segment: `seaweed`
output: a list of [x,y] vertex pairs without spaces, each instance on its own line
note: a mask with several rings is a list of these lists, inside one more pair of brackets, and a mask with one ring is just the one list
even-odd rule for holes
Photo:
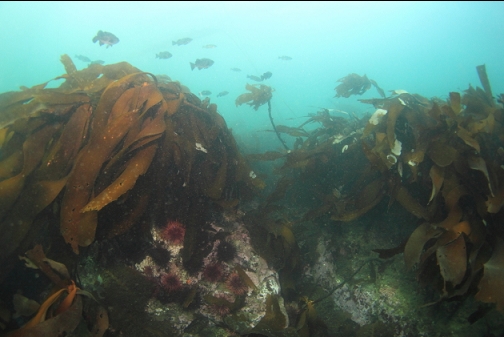
[[497,309],[504,313],[504,299],[502,291],[502,287],[504,286],[504,243],[500,238],[496,243],[492,256],[484,265],[483,277],[478,285],[479,290],[475,297],[479,301],[490,303],[496,303]]
[[246,103],[251,106],[257,111],[260,106],[266,104],[272,97],[272,88],[268,86],[260,84],[258,85],[254,85],[246,84],[246,90],[251,92],[242,94],[236,98],[235,102],[236,106],[242,105],[242,104]]
[[342,82],[335,89],[336,93],[335,97],[343,97],[347,98],[353,95],[361,95],[371,88],[371,85],[375,87],[381,97],[385,98],[386,96],[382,88],[380,88],[376,81],[370,79],[365,75],[361,76],[355,73],[352,73],[338,80],[338,82]]
[[251,106],[257,111],[260,106],[267,103],[268,105],[268,113],[271,124],[279,140],[288,152],[289,149],[285,142],[281,137],[279,132],[273,120],[271,112],[271,101],[273,89],[271,87],[260,84],[258,89],[257,85],[253,85],[247,84],[245,88],[251,92],[242,94],[235,99],[236,106],[246,103]]
[[[184,250],[185,264],[199,266],[205,253],[198,248],[199,232],[210,207],[236,207],[241,196],[263,185],[259,178],[251,176],[231,134],[214,104],[206,105],[176,82],[157,82],[156,76],[141,71],[125,62],[105,66],[97,65],[78,71],[69,57],[64,54],[61,59],[67,73],[58,77],[66,80],[57,88],[45,89],[46,83],[19,92],[0,95],[0,109],[5,119],[0,130],[1,161],[0,180],[0,230],[6,234],[1,237],[0,262],[12,265],[16,255],[29,247],[38,228],[33,225],[46,208],[59,210],[60,220],[53,216],[51,222],[59,224],[62,237],[75,254],[98,238],[110,238],[126,232],[149,214],[154,214],[157,221],[166,222],[168,216],[184,220],[188,229]],[[176,199],[181,201],[168,212],[160,208]],[[44,106],[32,113],[25,106],[36,107],[40,104]],[[4,269],[0,278],[5,276],[9,268]],[[202,207],[194,213],[191,207]],[[9,226],[14,222],[19,226]],[[57,238],[45,238],[50,241]]]
[[[181,255],[183,267],[189,275],[197,274],[213,246],[209,220],[212,210],[235,209],[249,192],[264,188],[265,184],[247,165],[216,106],[198,98],[178,83],[163,81],[126,63],[105,66],[95,65],[78,72],[68,56],[62,56],[65,82],[58,88],[46,89],[46,83],[19,92],[0,95],[0,110],[7,112],[0,124],[0,246],[1,279],[9,272],[18,255],[33,245],[36,233],[66,261],[76,261],[75,253],[98,249],[114,251],[120,235],[130,232],[132,244],[140,237],[149,237],[149,224],[161,226],[176,218],[186,229]],[[282,297],[299,299],[303,291],[295,287],[301,259],[293,225],[306,221],[336,227],[340,224],[375,214],[372,210],[404,209],[411,217],[393,219],[399,223],[413,222],[416,227],[403,244],[391,250],[375,250],[385,259],[403,251],[406,268],[415,270],[420,284],[430,286],[439,293],[437,302],[466,298],[477,291],[474,299],[494,305],[503,312],[504,301],[500,293],[503,278],[502,207],[504,203],[503,108],[493,100],[485,68],[477,68],[484,89],[471,87],[463,93],[450,92],[446,101],[426,98],[396,89],[388,98],[373,80],[353,74],[341,79],[336,94],[340,98],[363,93],[373,85],[382,97],[363,101],[378,108],[370,118],[336,117],[327,108],[307,115],[307,120],[297,127],[275,126],[271,115],[272,88],[246,85],[249,93],[238,96],[236,105],[247,103],[256,110],[266,103],[273,128],[284,145],[280,132],[297,138],[295,148],[286,152],[274,151],[246,156],[248,160],[281,160],[275,171],[280,177],[268,196],[245,219],[255,250],[278,271]],[[104,273],[107,305],[129,304],[115,310],[139,334],[147,318],[143,308],[155,289],[149,280],[128,268],[113,267]],[[315,326],[325,326],[317,317],[315,305],[332,294],[340,284],[316,301],[303,296],[296,327],[289,326],[280,295],[267,295],[264,320],[249,332],[275,336],[315,335]],[[52,299],[59,303],[65,293],[79,295],[59,265],[41,254],[36,248],[27,254],[62,291]],[[235,312],[246,305],[245,297],[240,295],[235,303],[206,294],[204,301],[233,311],[223,322],[245,323],[246,317]],[[177,302],[187,309],[198,303],[199,292],[188,286]],[[238,264],[235,271],[248,288],[256,290],[256,285]],[[129,296],[137,283],[143,288],[136,298],[142,306],[133,308]],[[67,298],[59,316],[74,309],[82,313]],[[308,132],[302,127],[313,122],[315,127]],[[67,333],[72,329],[55,320]],[[167,327],[159,324],[152,335]],[[158,263],[169,258],[157,255]],[[60,234],[54,234],[54,227],[60,227]],[[222,250],[228,242],[221,240]]]
[[[97,301],[92,294],[78,288],[73,280],[70,280],[70,275],[65,265],[47,258],[41,246],[37,245],[31,250],[26,253],[26,257],[23,257],[28,267],[39,269],[57,286],[58,290],[49,295],[39,307],[36,314],[25,324],[20,328],[9,333],[8,336],[27,336],[71,334],[81,322],[84,314],[88,314],[93,309],[94,305],[87,305],[84,309],[82,296],[85,296]],[[108,313],[103,307],[99,307],[98,310],[100,314],[92,323],[99,327],[93,331],[95,336],[103,336],[104,332],[108,329]],[[65,292],[68,294],[63,298]],[[52,315],[48,314],[52,310]]]
[[353,95],[361,95],[368,90],[371,86],[371,82],[366,75],[360,76],[358,74],[352,73],[343,78],[339,78],[338,82],[342,82],[335,88],[336,92],[335,97],[343,97],[347,98]]
[[[504,114],[503,108],[494,102],[486,70],[481,65],[476,68],[484,89],[470,87],[464,93],[450,92],[446,101],[435,98],[430,99],[400,90],[393,91],[391,96],[359,101],[375,106],[377,110],[370,118],[339,120],[337,125],[327,108],[309,116],[299,127],[315,122],[321,124],[306,137],[299,137],[296,148],[283,157],[272,153],[250,156],[256,160],[270,160],[285,159],[277,171],[281,176],[277,186],[266,199],[263,212],[281,213],[284,207],[296,208],[298,200],[308,195],[317,199],[298,221],[314,221],[319,217],[325,225],[329,217],[335,227],[341,221],[350,222],[368,214],[375,208],[401,207],[418,220],[418,226],[410,235],[406,243],[393,250],[376,250],[384,259],[404,251],[404,262],[408,269],[415,269],[420,283],[436,289],[440,296],[436,302],[469,297],[476,286],[480,289],[476,299],[497,304],[497,309],[502,310],[502,297],[494,294],[496,290],[492,285],[501,283],[500,260],[503,233],[500,225],[504,203],[503,170],[504,160],[502,123]],[[374,83],[365,76],[351,74],[341,79],[336,91],[336,97],[364,94]],[[268,232],[274,233],[270,225]]]

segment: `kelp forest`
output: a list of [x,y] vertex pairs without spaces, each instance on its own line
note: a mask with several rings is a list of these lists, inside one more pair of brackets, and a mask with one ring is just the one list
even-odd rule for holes
[[[275,97],[275,89],[262,84],[248,85],[234,103],[251,105],[251,113],[267,113],[278,142],[277,151],[245,153],[214,104],[193,94],[190,89],[166,76],[146,73],[125,62],[108,65],[92,64],[79,72],[69,56],[60,57],[66,73],[46,83],[0,95],[0,336],[247,336],[292,337],[337,336],[502,336],[504,332],[504,209],[504,96],[493,94],[484,64],[476,68],[482,86],[447,94],[446,98],[427,98],[401,90],[386,91],[365,75],[351,74],[339,80],[334,96],[345,98],[373,90],[378,98],[359,100],[375,112],[361,117],[351,112],[322,108],[309,114],[297,127],[276,124],[271,104]],[[57,88],[50,88],[53,80],[63,81]]]

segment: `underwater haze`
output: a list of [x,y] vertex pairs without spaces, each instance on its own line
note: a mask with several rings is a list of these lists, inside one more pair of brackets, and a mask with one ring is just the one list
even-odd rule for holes
[[504,337],[504,2],[86,2],[0,2],[0,336],[135,337],[184,336],[355,337]]
[[[246,105],[235,107],[235,97],[245,92],[245,83],[254,83],[247,75],[259,76],[269,70],[273,77],[260,82],[273,87],[272,112],[277,123],[295,126],[301,123],[297,118],[316,111],[318,106],[359,113],[372,112],[372,106],[359,103],[356,99],[380,96],[374,88],[355,98],[334,98],[337,80],[351,73],[365,74],[386,91],[400,89],[425,96],[446,98],[449,92],[466,90],[469,85],[480,85],[475,66],[485,63],[494,93],[504,92],[504,65],[502,61],[504,28],[502,24],[503,2],[0,2],[0,46],[0,92],[19,90],[20,86],[34,86],[66,72],[59,59],[62,54],[68,54],[80,70],[89,64],[74,57],[81,54],[93,60],[103,60],[107,64],[125,61],[142,70],[156,74],[165,74],[187,86],[194,93],[211,90],[210,98],[238,137],[250,130],[260,131],[270,128],[266,105],[256,111]],[[119,43],[107,48],[91,41],[100,29],[119,37]],[[209,58],[215,63],[207,69],[191,70],[190,63],[200,58]],[[173,41],[187,37],[193,40],[185,45],[172,45]],[[169,51],[173,56],[167,59],[156,58],[157,53]],[[222,91],[229,91],[228,96],[216,97]],[[289,56],[292,60],[282,60],[280,56]],[[230,69],[239,67],[240,73]]]

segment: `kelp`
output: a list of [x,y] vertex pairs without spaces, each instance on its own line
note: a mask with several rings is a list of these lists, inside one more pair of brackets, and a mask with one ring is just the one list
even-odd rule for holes
[[504,294],[502,290],[504,286],[504,242],[500,238],[496,244],[491,258],[484,264],[484,268],[483,277],[478,286],[479,290],[475,297],[479,301],[490,303],[496,303],[498,311],[504,312]]
[[[429,267],[434,263],[438,265],[439,276],[443,281],[441,300],[464,294],[481,271],[476,264],[483,240],[485,229],[481,221],[468,214],[472,212],[486,218],[486,212],[494,212],[499,208],[487,201],[486,208],[480,195],[485,194],[488,201],[495,197],[496,185],[495,173],[497,169],[488,149],[499,143],[498,134],[492,134],[492,127],[486,127],[496,120],[496,116],[502,116],[502,111],[487,102],[486,98],[476,90],[470,88],[463,97],[456,93],[450,93],[447,105],[429,104],[411,104],[420,100],[406,100],[409,94],[401,93],[398,99],[402,109],[394,99],[381,100],[381,105],[389,111],[374,129],[379,130],[379,125],[386,125],[388,148],[381,145],[373,148],[372,152],[385,153],[389,152],[397,157],[397,162],[407,166],[410,172],[410,180],[420,172],[429,172],[430,180],[430,198],[419,203],[401,193],[395,198],[411,213],[428,221],[418,227],[411,235],[404,249],[405,264],[409,268],[418,265],[418,276],[426,284],[436,285],[437,279],[432,273],[433,268]],[[429,117],[416,120],[416,124],[407,126],[419,128],[423,132],[407,131],[412,136],[404,137],[396,122],[413,110],[417,115]],[[473,210],[468,209],[467,205],[461,207],[461,199],[471,197],[474,203]],[[393,153],[396,140],[401,141],[402,149],[401,153]],[[482,292],[491,291],[487,282],[479,281]],[[427,212],[420,205],[425,202],[432,203],[431,211]],[[392,190],[407,192],[410,187],[407,184]],[[412,208],[403,204],[408,200],[418,205]],[[414,156],[415,153],[426,153],[430,160],[426,161],[424,156]],[[426,130],[430,137],[426,138],[421,136]],[[433,202],[440,197],[443,202]],[[437,221],[429,214],[436,214]],[[481,134],[491,134],[490,138]]]
[[487,74],[486,70],[486,66],[484,64],[476,67],[479,78],[484,90],[485,94],[486,94],[487,102],[489,105],[493,105],[493,97],[491,88],[489,80]]
[[[33,225],[45,210],[59,212],[59,218],[50,212],[45,212],[53,224],[59,224],[62,237],[75,253],[94,242],[97,237],[110,238],[126,232],[148,214],[161,223],[169,217],[187,221],[188,232],[198,232],[204,221],[190,216],[187,205],[198,199],[204,209],[199,213],[202,217],[210,207],[235,207],[242,196],[263,185],[260,179],[252,175],[240,154],[232,136],[214,104],[205,104],[177,82],[157,82],[156,76],[141,71],[125,62],[111,65],[94,65],[79,71],[68,56],[64,55],[61,60],[67,73],[56,78],[66,80],[57,88],[45,89],[46,83],[16,92],[0,95],[0,116],[6,119],[0,131],[0,164],[0,230],[4,233],[1,237],[0,263],[12,264],[16,256],[30,245],[39,228]],[[271,89],[256,89],[263,92],[252,100],[261,105]],[[191,240],[200,240],[187,234],[187,247],[195,247]],[[168,212],[165,205],[172,204],[174,200],[180,200]],[[26,109],[40,106],[33,114]],[[0,277],[4,277],[10,268],[4,268]],[[188,248],[188,257],[194,252]],[[57,238],[46,238],[51,242]]]
[[69,309],[62,313],[35,325],[24,328],[21,329],[8,334],[9,337],[25,337],[48,336],[57,336],[61,334],[68,334],[73,332],[79,324],[82,318],[82,312],[83,306],[81,297],[77,297],[72,305]]
[[[4,258],[15,250],[28,232],[33,221],[39,212],[52,203],[57,196],[64,187],[68,178],[68,174],[72,166],[72,162],[75,158],[85,136],[91,111],[88,103],[78,107],[67,122],[65,129],[58,133],[55,124],[50,124],[38,131],[33,133],[23,144],[23,152],[27,153],[22,171],[17,175],[1,181],[0,185],[9,186],[10,192],[3,194],[1,203],[6,210],[0,226],[16,221],[18,225],[5,233],[2,237],[4,241],[3,248],[0,252],[0,257]],[[60,137],[51,143],[51,147],[45,147],[55,135]],[[33,171],[29,167],[39,165],[37,169]],[[24,182],[27,178],[30,182],[27,186]],[[33,137],[33,145],[29,142]]]
[[290,127],[282,125],[276,125],[276,130],[280,133],[284,133],[294,137],[308,137],[309,135],[309,133],[301,128],[297,127]]
[[[296,128],[300,129],[304,126],[311,123],[316,122],[321,124],[325,129],[332,128],[337,128],[340,124],[346,122],[344,118],[340,116],[336,116],[331,114],[329,109],[322,108],[315,113],[308,113],[308,119]],[[336,109],[332,109],[338,112],[343,113],[348,115],[348,113]]]
[[[67,189],[62,202],[61,223],[61,232],[67,243],[71,244],[73,249],[77,254],[79,246],[88,246],[94,239],[97,223],[96,205],[94,211],[92,205],[86,207],[91,198],[96,179],[105,161],[111,156],[112,152],[135,122],[139,120],[150,108],[160,102],[162,95],[156,91],[155,87],[147,85],[128,89],[119,97],[109,113],[100,109],[95,110],[96,118],[100,118],[102,114],[107,114],[107,122],[92,129],[88,144],[83,148],[82,153],[77,160],[74,169],[69,178],[70,189]],[[102,99],[109,100],[116,97],[108,97],[114,94],[111,90],[120,85],[126,87],[130,81],[135,79],[136,73],[132,76],[128,76],[123,79],[124,83],[113,82],[115,87],[106,89]],[[116,197],[107,197],[108,201],[116,200],[123,193],[116,193]],[[124,187],[119,191],[124,192],[131,188]],[[132,175],[133,183],[139,175]],[[124,176],[117,178],[124,180]],[[153,160],[151,155],[148,161]],[[123,184],[119,180],[118,185]]]
[[371,88],[371,84],[375,87],[381,97],[385,98],[386,96],[382,88],[380,88],[376,81],[370,79],[365,75],[361,76],[355,73],[351,73],[345,77],[339,79],[338,82],[342,82],[335,89],[336,93],[335,97],[343,97],[347,98],[353,95],[361,95]]
[[[493,285],[502,283],[499,269],[502,235],[501,223],[504,201],[504,152],[502,143],[504,139],[504,109],[493,101],[489,82],[484,67],[479,66],[477,70],[484,89],[470,87],[464,93],[450,92],[445,102],[437,98],[429,99],[401,90],[395,90],[390,97],[374,98],[360,101],[373,105],[377,110],[371,117],[360,120],[342,119],[337,127],[327,109],[311,114],[301,126],[317,121],[321,124],[305,139],[299,136],[296,148],[288,153],[277,172],[283,175],[280,181],[292,181],[288,188],[280,187],[271,193],[268,204],[280,207],[282,199],[293,201],[306,195],[315,196],[319,201],[302,216],[300,221],[312,221],[320,217],[329,217],[333,221],[353,221],[381,205],[381,209],[390,208],[397,204],[419,220],[420,225],[394,253],[404,251],[405,264],[410,270],[416,266],[417,277],[423,285],[430,285],[441,293],[438,301],[462,297],[478,286],[480,292],[476,299],[497,303],[498,310],[502,310],[502,299]],[[368,77],[352,74],[340,80],[341,84],[336,89],[336,98],[365,93],[372,84]],[[253,159],[278,159],[273,154],[254,155]],[[502,104],[502,95],[496,100]],[[386,258],[394,254],[381,254]]]
[[[28,267],[33,268],[39,268],[59,289],[51,294],[39,307],[36,314],[25,324],[20,328],[9,333],[6,335],[11,337],[24,336],[54,336],[71,334],[81,322],[83,318],[83,302],[82,295],[97,301],[92,294],[77,287],[74,281],[69,279],[69,273],[65,265],[47,258],[41,246],[37,245],[26,253],[26,257],[23,257]],[[93,335],[101,337],[108,328],[108,312],[100,306],[100,316],[96,318],[93,323],[101,328],[93,331]],[[87,305],[85,310],[89,311],[92,306]],[[52,315],[49,314],[50,309],[54,309]],[[65,292],[67,295],[63,298]]]
[[444,172],[443,168],[436,165],[433,165],[430,170],[429,172],[429,176],[432,182],[432,190],[431,195],[429,199],[429,204],[433,200],[441,189],[444,179]]
[[336,211],[331,215],[331,219],[335,221],[350,221],[355,219],[366,213],[377,205],[385,195],[384,184],[383,180],[377,179],[365,186],[354,199],[348,199],[340,203],[340,206],[336,206]]
[[288,335],[289,331],[285,331],[288,326],[288,318],[285,313],[281,310],[279,302],[280,299],[278,295],[268,294],[266,298],[266,313],[256,326],[249,332],[257,334],[262,334],[268,336],[283,336],[286,334]]
[[353,95],[361,95],[369,89],[371,88],[371,82],[366,75],[360,76],[358,74],[352,73],[343,78],[339,78],[338,82],[342,82],[335,88],[336,92],[335,97],[343,97],[347,98]]
[[276,151],[268,151],[264,153],[252,154],[250,154],[246,155],[246,158],[251,161],[273,161],[282,158],[286,156],[286,154]]
[[247,83],[245,89],[251,92],[242,94],[236,98],[235,102],[236,106],[242,105],[242,104],[246,103],[251,106],[257,111],[260,106],[268,102],[272,97],[272,88],[268,86],[260,84],[251,85]]

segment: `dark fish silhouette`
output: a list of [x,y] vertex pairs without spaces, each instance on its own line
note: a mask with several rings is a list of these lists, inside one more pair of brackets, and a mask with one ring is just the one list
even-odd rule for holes
[[156,53],[156,58],[163,59],[168,59],[172,57],[172,54],[171,53],[167,51],[162,51],[164,52],[161,52],[157,54]]
[[214,61],[210,59],[206,58],[201,58],[203,59],[197,59],[194,63],[190,63],[191,69],[192,71],[194,68],[198,68],[199,70],[208,68],[214,64]]
[[200,96],[207,96],[212,94],[211,91],[207,90],[204,90],[200,92]]
[[231,68],[231,70],[237,72],[241,72],[241,69],[237,68]]
[[272,73],[268,71],[268,72],[263,73],[259,78],[259,76],[251,75],[247,75],[247,78],[251,79],[255,81],[260,82],[266,79],[267,79],[271,78],[272,74]]
[[287,61],[290,60],[292,60],[292,58],[288,56],[283,55],[285,56],[280,56],[279,59]]
[[272,74],[272,73],[268,71],[261,75],[261,79],[264,80],[271,78]]
[[180,46],[182,45],[186,45],[192,41],[192,39],[190,38],[181,38],[176,41],[172,41],[172,45],[176,45]]
[[217,97],[221,97],[226,95],[230,92],[227,91],[224,91],[220,92],[218,95],[217,93]]
[[85,62],[89,62],[87,63],[92,62],[90,61],[92,60],[87,57],[83,55],[75,55],[75,57],[81,61]]
[[97,34],[93,39],[93,43],[95,43],[98,41],[100,46],[106,44],[108,49],[109,45],[110,46],[117,44],[119,42],[119,38],[113,34],[109,32],[105,32],[101,30],[99,30]]
[[247,78],[251,79],[255,81],[258,81],[259,82],[263,80],[262,78],[257,76],[251,75],[247,75]]

